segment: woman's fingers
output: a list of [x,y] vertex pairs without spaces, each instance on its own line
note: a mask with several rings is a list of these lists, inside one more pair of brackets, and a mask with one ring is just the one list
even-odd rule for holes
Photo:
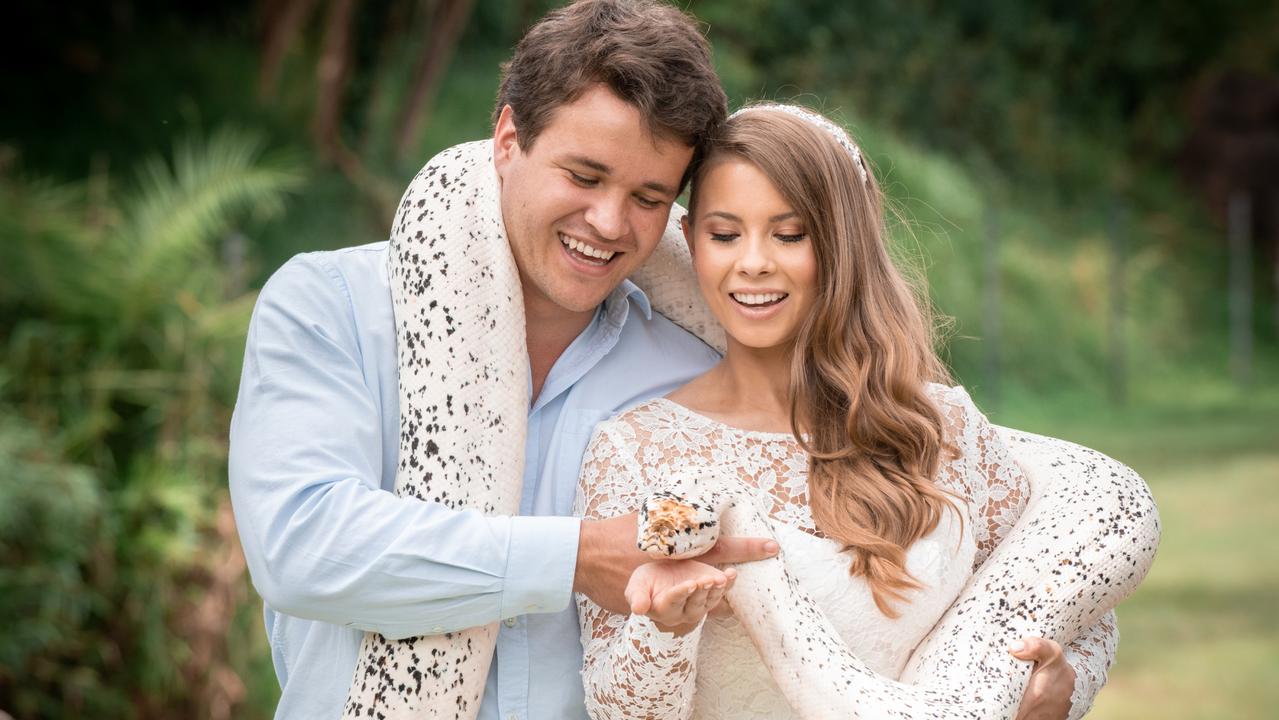
[[710,609],[721,602],[724,593],[736,577],[736,570],[722,571],[712,566],[693,560],[656,561],[642,565],[633,573],[625,592],[625,597],[632,613],[648,616],[660,625],[689,625],[698,623]]
[[1037,668],[1063,660],[1064,655],[1062,645],[1049,639],[1034,637],[1027,637],[1012,643],[1009,648],[1010,654],[1019,659],[1035,662]]
[[653,606],[648,614],[655,619],[666,624],[678,624],[684,622],[690,608],[694,608],[700,604],[704,605],[706,590],[699,587],[698,583],[693,581],[687,581],[663,592],[654,599]]

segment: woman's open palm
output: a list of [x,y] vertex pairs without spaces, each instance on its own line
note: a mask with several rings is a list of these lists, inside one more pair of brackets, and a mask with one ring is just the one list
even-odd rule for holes
[[632,613],[648,616],[661,630],[682,635],[692,629],[714,608],[723,600],[725,593],[738,575],[735,569],[720,570],[714,566],[694,560],[657,560],[640,565],[632,575],[624,593]]

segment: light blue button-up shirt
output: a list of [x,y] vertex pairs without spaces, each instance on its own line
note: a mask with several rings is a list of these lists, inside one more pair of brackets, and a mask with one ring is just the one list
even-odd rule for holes
[[651,310],[645,294],[628,281],[614,291],[552,368],[529,413],[521,517],[486,517],[394,495],[399,426],[396,342],[387,272],[387,244],[299,255],[282,267],[262,289],[249,331],[242,379],[231,429],[230,484],[236,518],[253,583],[265,601],[265,623],[282,692],[276,718],[310,720],[340,717],[365,629],[396,638],[451,631],[501,620],[497,645],[479,716],[487,720],[560,720],[584,717],[578,621],[571,597],[580,522],[569,516],[583,454],[595,424],[617,411],[674,389],[709,368],[719,358],[710,348]]

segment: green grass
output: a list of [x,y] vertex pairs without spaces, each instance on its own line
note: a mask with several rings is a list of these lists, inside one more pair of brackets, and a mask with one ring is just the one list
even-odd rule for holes
[[1272,383],[1243,394],[1201,385],[1176,393],[1189,401],[1157,403],[1126,412],[1110,413],[1102,409],[1076,408],[1056,422],[1042,420],[1052,414],[1042,410],[1009,411],[1005,423],[1071,439],[1113,455],[1138,470],[1151,486],[1162,516],[1163,537],[1155,565],[1141,588],[1119,608],[1121,639],[1117,662],[1090,716],[1102,720],[1157,718],[1172,720],[1269,718],[1279,704],[1279,619],[1279,411],[1279,388]]

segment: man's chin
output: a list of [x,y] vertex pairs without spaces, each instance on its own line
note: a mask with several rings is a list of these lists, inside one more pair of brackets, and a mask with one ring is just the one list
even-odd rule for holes
[[608,292],[602,295],[582,296],[580,295],[562,299],[556,304],[565,310],[576,313],[581,313],[592,312],[603,303],[608,296]]
[[600,282],[592,283],[588,286],[565,289],[554,298],[556,305],[570,312],[581,313],[594,311],[621,282],[621,278],[614,282]]

